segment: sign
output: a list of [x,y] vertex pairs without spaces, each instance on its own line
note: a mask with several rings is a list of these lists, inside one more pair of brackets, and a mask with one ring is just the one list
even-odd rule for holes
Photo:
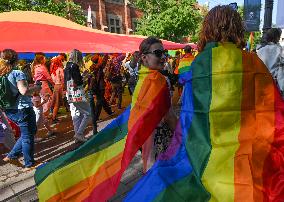
[[244,3],[244,13],[245,21],[246,31],[251,32],[255,31],[259,31],[260,19],[261,1],[262,0],[245,0]]
[[81,102],[87,102],[86,95],[85,97],[85,92],[83,88],[83,86],[79,86],[75,87],[74,82],[74,80],[72,79],[68,81],[67,82],[67,86],[66,90],[67,88],[66,94],[67,100],[69,103],[76,102],[74,103]]

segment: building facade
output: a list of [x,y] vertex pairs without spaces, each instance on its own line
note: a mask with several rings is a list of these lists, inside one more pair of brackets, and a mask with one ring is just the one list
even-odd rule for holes
[[131,34],[134,32],[137,25],[137,19],[142,17],[143,13],[139,10],[134,7],[126,0],[72,0],[76,3],[80,5],[87,15],[87,11],[90,5],[92,12],[92,23],[91,27],[97,29],[106,31],[114,33],[125,34]]

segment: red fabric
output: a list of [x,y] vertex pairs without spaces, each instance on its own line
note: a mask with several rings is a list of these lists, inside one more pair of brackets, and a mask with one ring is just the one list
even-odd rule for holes
[[279,201],[284,200],[284,134],[283,130],[284,126],[284,103],[278,90],[275,87],[275,126],[274,139],[272,144],[271,149],[266,159],[263,170],[263,186],[264,200],[262,200],[266,202]]
[[18,139],[20,136],[20,130],[19,126],[9,119],[8,118],[8,122],[15,134],[14,134],[16,139]]
[[[51,25],[42,24],[26,22],[4,22],[0,22],[0,31],[1,35],[0,40],[0,50],[7,48],[11,48],[18,52],[43,52],[50,53],[69,52],[75,48],[80,50],[85,53],[120,53],[133,52],[139,49],[139,45],[144,38],[134,37],[136,36],[114,35],[107,33],[98,33],[55,26]],[[163,41],[165,49],[175,49],[182,48],[186,45],[167,41]]]

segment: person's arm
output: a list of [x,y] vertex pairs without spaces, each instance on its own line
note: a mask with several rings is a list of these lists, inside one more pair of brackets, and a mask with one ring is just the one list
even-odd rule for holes
[[37,85],[30,87],[29,86],[26,80],[20,80],[18,81],[17,82],[17,86],[19,91],[21,95],[27,96],[31,96],[34,92],[39,92],[41,90],[41,86]]
[[55,84],[53,80],[46,67],[42,68],[44,69],[42,72],[42,73],[47,80],[48,81],[54,86]]
[[172,107],[171,107],[169,111],[164,118],[164,120],[168,125],[172,131],[174,131],[176,127],[177,122],[178,120],[176,115]]

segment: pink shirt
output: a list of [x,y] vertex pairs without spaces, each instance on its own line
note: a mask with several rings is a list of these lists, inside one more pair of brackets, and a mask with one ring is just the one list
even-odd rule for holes
[[36,64],[35,69],[34,81],[48,81],[53,84],[54,84],[54,83],[47,69],[44,65],[37,65]]

